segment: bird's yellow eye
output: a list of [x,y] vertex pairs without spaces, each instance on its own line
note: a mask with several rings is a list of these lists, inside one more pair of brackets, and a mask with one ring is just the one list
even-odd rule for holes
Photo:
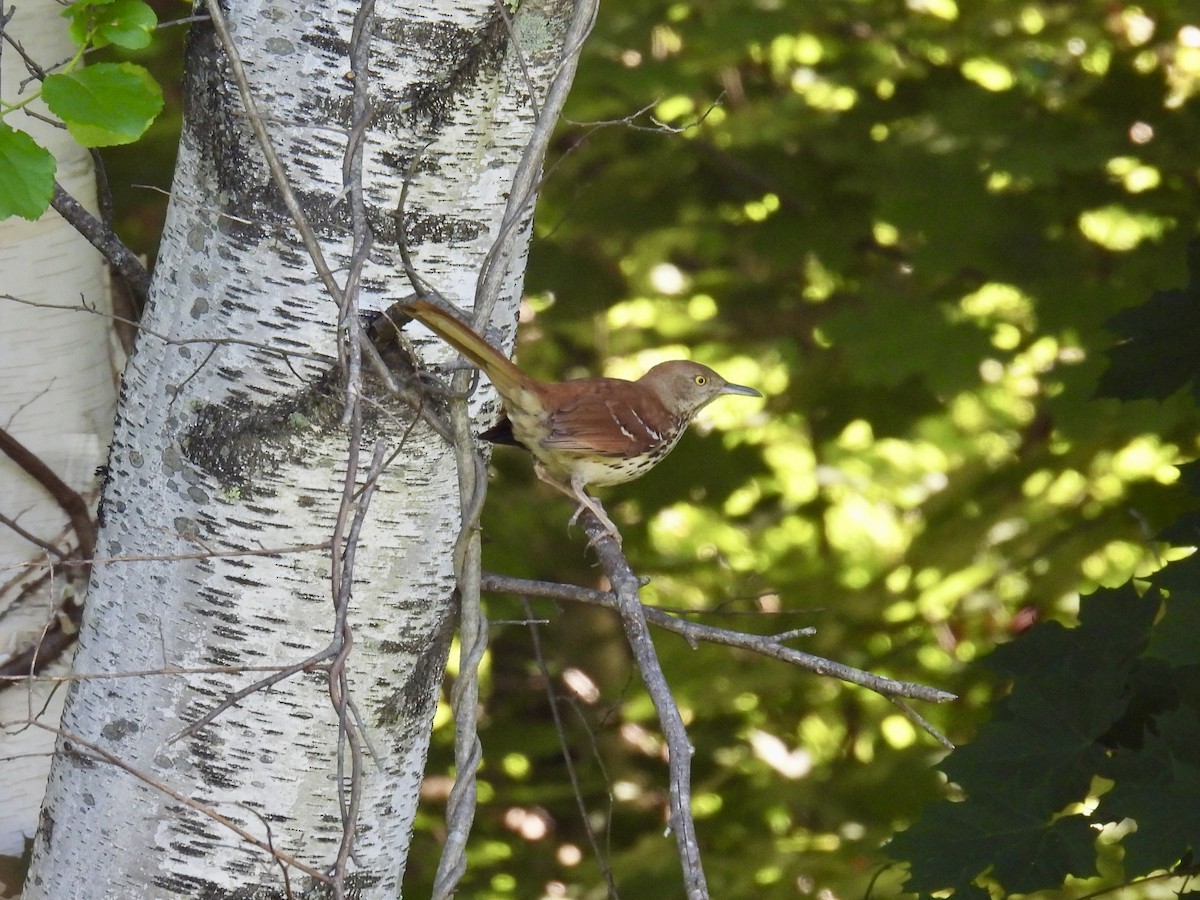
[[708,380],[706,376],[702,374],[694,375],[694,383],[698,386],[704,386]]

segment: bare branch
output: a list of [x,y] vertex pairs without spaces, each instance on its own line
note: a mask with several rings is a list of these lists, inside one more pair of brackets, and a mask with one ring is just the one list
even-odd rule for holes
[[[686,620],[657,607],[643,605],[644,616],[652,624],[680,635],[693,647],[703,641],[747,650],[785,662],[819,675],[832,677],[873,691],[889,698],[904,698],[939,703],[957,699],[955,694],[916,683],[891,679],[787,647],[782,642],[796,636],[795,630],[775,635],[759,635],[712,626]],[[618,609],[618,599],[614,593],[565,584],[529,580],[485,572],[483,582],[485,590],[521,596],[542,597],[564,601],[597,605]]]

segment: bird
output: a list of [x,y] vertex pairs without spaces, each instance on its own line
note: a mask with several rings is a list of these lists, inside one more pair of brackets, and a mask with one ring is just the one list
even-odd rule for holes
[[664,459],[677,443],[696,414],[710,402],[724,395],[763,396],[753,388],[728,382],[709,367],[689,360],[671,360],[654,366],[636,381],[607,377],[585,377],[558,382],[542,381],[524,372],[503,353],[457,317],[425,300],[396,304],[400,312],[426,326],[484,372],[495,387],[505,411],[502,420],[479,436],[490,442],[523,446],[534,456],[536,477],[572,498],[577,504],[572,524],[584,508],[590,510],[619,545],[622,536],[588,489],[625,483],[643,475]]

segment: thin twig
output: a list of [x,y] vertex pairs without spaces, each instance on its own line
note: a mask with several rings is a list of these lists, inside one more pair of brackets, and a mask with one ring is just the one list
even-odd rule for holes
[[528,599],[522,596],[522,602],[529,628],[534,658],[542,677],[549,707],[562,752],[562,757],[577,805],[584,830],[606,884],[609,898],[615,900],[619,897],[609,860],[601,848],[596,834],[591,824],[589,814],[567,740],[565,728],[558,707],[558,698],[541,646],[540,630],[533,618],[533,613]]
[[223,826],[236,834],[243,840],[269,853],[273,859],[302,871],[310,877],[325,884],[330,882],[329,877],[322,872],[281,851],[274,849],[271,844],[256,837],[210,807],[174,790],[99,746],[76,735],[33,719],[29,725],[54,734],[71,745],[84,748],[101,760],[121,769],[152,788]]
[[230,70],[273,181],[312,261],[316,272],[324,287],[340,308],[343,302],[343,292],[327,262],[324,253],[307,217],[296,196],[255,101],[246,72],[218,0],[208,0],[205,4],[215,31],[228,59]]

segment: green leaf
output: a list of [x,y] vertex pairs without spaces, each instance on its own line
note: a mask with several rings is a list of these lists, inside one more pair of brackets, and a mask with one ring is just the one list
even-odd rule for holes
[[1200,363],[1193,349],[1200,340],[1200,240],[1193,240],[1189,246],[1188,259],[1190,282],[1187,288],[1155,292],[1145,303],[1121,312],[1110,320],[1108,326],[1126,338],[1108,351],[1109,366],[1099,384],[1098,394],[1119,399],[1164,398],[1190,383],[1194,393],[1200,397]]
[[1154,589],[1141,596],[1127,585],[1119,590],[1099,591],[1081,602],[1079,626],[1068,629],[1055,622],[1043,622],[987,658],[988,665],[1013,681],[1011,693],[997,703],[994,719],[981,728],[975,741],[954,751],[940,767],[967,795],[962,802],[941,801],[927,809],[919,820],[888,847],[891,856],[911,863],[910,890],[925,892],[952,887],[962,891],[982,874],[1015,894],[1056,887],[1070,874],[1085,875],[1095,871],[1093,818],[1061,814],[1069,804],[1085,800],[1095,775],[1103,773],[1107,759],[1106,746],[1136,746],[1172,698],[1163,696],[1163,664],[1148,665],[1139,659],[1162,600]]
[[53,193],[56,162],[51,153],[40,146],[28,135],[0,122],[0,219],[17,215],[29,220],[36,220],[46,211]]
[[145,69],[131,63],[100,63],[74,72],[49,75],[43,83],[43,96],[50,110],[62,119],[71,135],[84,146],[95,147],[132,143],[143,134],[161,110],[163,103],[161,89]]
[[64,11],[63,15],[71,18],[71,34],[76,43],[82,46],[88,43],[98,47],[114,44],[130,50],[142,49],[150,44],[157,25],[157,17],[152,8],[140,0],[79,0]]
[[1137,822],[1137,830],[1123,840],[1127,872],[1140,873],[1169,867],[1200,847],[1200,805],[1195,801],[1200,794],[1200,768],[1197,764],[1197,749],[1200,745],[1200,728],[1195,707],[1185,707],[1157,719],[1156,734],[1150,734],[1143,747],[1137,750],[1120,750],[1102,773],[1116,781],[1112,790],[1101,798],[1096,815],[1103,820],[1118,821],[1127,817]]

